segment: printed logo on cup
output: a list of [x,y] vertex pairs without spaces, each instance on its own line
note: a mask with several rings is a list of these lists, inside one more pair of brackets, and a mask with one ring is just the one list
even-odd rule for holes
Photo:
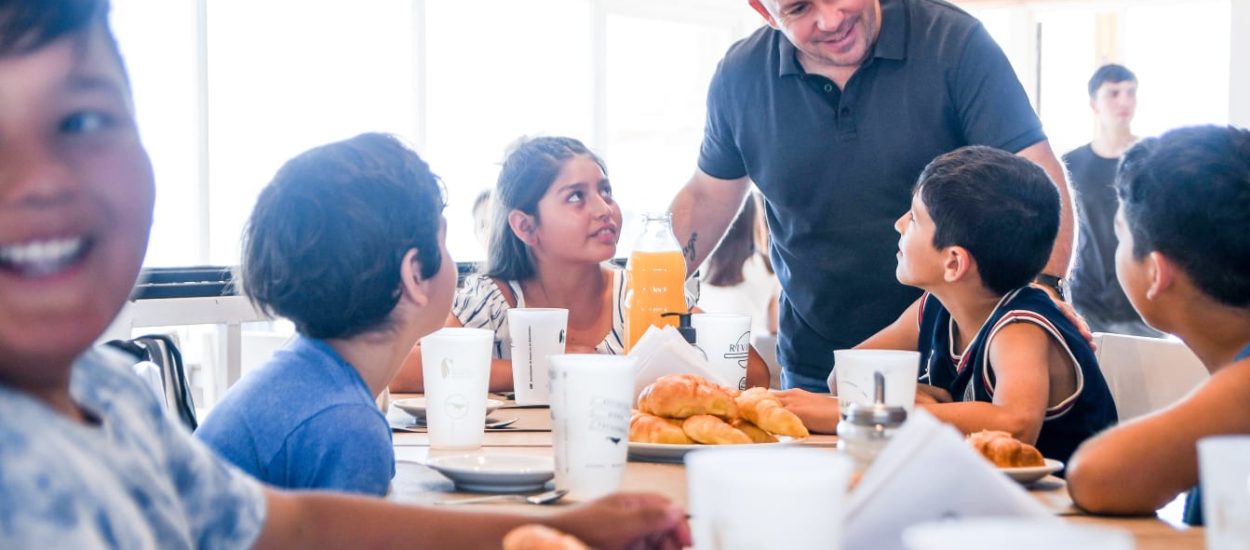
[[461,394],[454,394],[447,397],[444,401],[444,409],[449,417],[457,419],[464,417],[467,413],[468,409],[468,401],[467,397]]
[[605,433],[606,438],[614,444],[619,444],[626,439],[627,431],[620,428],[623,426],[628,427],[628,419],[630,415],[630,403],[599,396],[594,396],[591,401],[591,409],[589,414],[590,430]]
[[442,360],[441,365],[441,375],[443,379],[457,379],[466,380],[474,378],[474,374],[471,369],[461,368],[457,368],[453,358],[447,357]]
[[726,352],[723,356],[728,361],[736,361],[741,368],[746,369],[748,360],[750,344],[749,341],[751,333],[747,332],[740,336],[738,340],[729,346]]

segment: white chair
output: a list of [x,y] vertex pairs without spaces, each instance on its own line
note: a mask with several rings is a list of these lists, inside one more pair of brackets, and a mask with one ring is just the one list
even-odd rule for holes
[[1106,333],[1095,333],[1094,340],[1097,347],[1097,356],[1103,375],[1116,402],[1117,413],[1121,422],[1158,410],[1179,400],[1209,377],[1209,372],[1197,357],[1180,341]]

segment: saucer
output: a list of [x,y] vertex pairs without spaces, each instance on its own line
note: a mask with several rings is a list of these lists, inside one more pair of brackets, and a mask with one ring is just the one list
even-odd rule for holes
[[1064,466],[1063,462],[1053,459],[1046,458],[1043,466],[1008,468],[999,468],[999,470],[1014,480],[1022,484],[1029,484],[1037,481],[1049,475],[1062,469]]
[[806,438],[797,439],[787,436],[777,436],[778,441],[771,443],[754,443],[743,445],[674,444],[662,444],[635,442],[629,442],[628,455],[629,459],[637,461],[672,463],[683,463],[685,455],[691,451],[700,450],[734,448],[749,446],[751,447],[793,445],[800,443]]
[[[393,405],[416,418],[423,423],[426,416],[426,400],[423,396],[418,398],[411,398],[399,399],[392,402]],[[487,415],[503,406],[505,402],[495,399],[486,399],[486,413]]]
[[542,490],[548,481],[554,477],[554,462],[552,457],[514,454],[492,454],[473,453],[434,457],[427,459],[426,465],[452,480],[458,489],[466,491],[501,493],[516,493]]

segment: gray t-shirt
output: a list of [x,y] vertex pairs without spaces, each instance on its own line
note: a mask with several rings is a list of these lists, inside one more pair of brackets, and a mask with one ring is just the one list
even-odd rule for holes
[[1063,155],[1063,160],[1069,172],[1078,221],[1077,226],[1078,235],[1076,257],[1070,280],[1071,298],[1074,306],[1094,331],[1157,337],[1161,334],[1147,326],[1137,314],[1117,281],[1115,266],[1115,252],[1118,242],[1114,232],[1114,220],[1118,204],[1114,181],[1119,158],[1106,158],[1095,154],[1088,144]]
[[75,362],[71,375],[71,395],[83,410],[100,420],[94,427],[74,422],[26,393],[0,383],[0,548],[124,548],[128,549],[245,548],[254,544],[264,524],[266,508],[261,485],[218,458],[166,414],[153,395],[129,369],[130,361],[111,351],[92,350]]

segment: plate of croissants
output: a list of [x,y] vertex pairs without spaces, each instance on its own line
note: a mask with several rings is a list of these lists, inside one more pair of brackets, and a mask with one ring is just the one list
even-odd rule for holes
[[779,445],[795,443],[807,437],[809,432],[798,417],[781,406],[780,402],[765,388],[753,388],[743,391],[721,386],[697,375],[681,374],[661,377],[643,389],[638,398],[637,409],[631,416],[629,454],[631,459],[662,462],[680,462],[688,451],[722,445],[754,444],[759,445]]
[[1026,484],[1033,483],[1064,468],[1064,464],[1058,460],[1044,458],[1037,448],[1016,439],[1008,432],[987,430],[968,435],[967,441],[977,451],[1006,475],[1019,483]]

